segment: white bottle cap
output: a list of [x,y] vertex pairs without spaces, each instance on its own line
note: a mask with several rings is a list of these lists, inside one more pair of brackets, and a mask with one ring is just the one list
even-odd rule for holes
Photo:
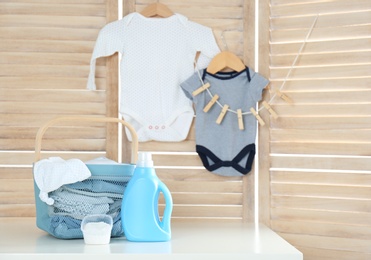
[[154,166],[152,158],[152,154],[149,152],[139,152],[138,155],[137,167],[152,167]]

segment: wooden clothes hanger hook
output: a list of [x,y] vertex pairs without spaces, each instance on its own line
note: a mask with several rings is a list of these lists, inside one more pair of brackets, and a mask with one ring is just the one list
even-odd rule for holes
[[237,56],[233,53],[228,50],[228,46],[225,40],[224,33],[230,30],[223,30],[221,33],[221,38],[226,50],[222,51],[213,58],[209,64],[207,68],[207,72],[214,74],[218,72],[226,69],[230,69],[236,72],[239,72],[245,69],[246,67],[242,60]]
[[142,15],[146,17],[159,17],[166,18],[171,16],[174,14],[166,5],[162,4],[157,1],[157,2],[147,5],[141,12]]

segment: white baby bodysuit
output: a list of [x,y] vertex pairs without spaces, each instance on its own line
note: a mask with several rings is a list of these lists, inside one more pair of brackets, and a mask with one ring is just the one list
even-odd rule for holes
[[[205,68],[213,57],[220,52],[211,29],[204,26],[188,20],[184,15],[175,14],[167,18],[147,18],[138,13],[131,13],[120,20],[107,24],[100,32],[92,55],[90,72],[88,82],[88,89],[95,90],[95,66],[97,58],[111,55],[118,51],[123,54],[120,64],[121,91],[120,98],[120,112],[126,121],[133,125],[137,133],[140,142],[153,140],[160,141],[182,141],[187,137],[194,114],[191,101],[185,96],[179,85],[194,73],[194,60],[197,52],[201,53],[198,62],[198,68]],[[131,140],[130,132],[126,131],[129,140]]]

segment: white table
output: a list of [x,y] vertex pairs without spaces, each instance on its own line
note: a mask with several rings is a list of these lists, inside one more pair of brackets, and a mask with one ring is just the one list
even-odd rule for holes
[[0,260],[16,259],[59,260],[87,259],[92,260],[96,259],[113,260],[149,259],[154,260],[180,259],[185,260],[211,259],[216,260],[220,259],[237,260],[241,259],[258,260],[303,260],[302,253],[296,249],[267,227],[263,225],[246,224],[242,223],[208,222],[196,222],[172,221],[172,238],[170,242],[156,243],[138,243],[130,242],[123,238],[114,238],[109,245],[85,245],[83,239],[73,240],[63,240],[57,239],[36,228],[35,218],[0,218]]

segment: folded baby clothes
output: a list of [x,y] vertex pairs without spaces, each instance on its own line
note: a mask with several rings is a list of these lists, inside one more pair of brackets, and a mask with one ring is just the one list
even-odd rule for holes
[[47,159],[43,159],[39,161],[34,164],[34,178],[37,185],[40,190],[39,197],[43,201],[49,205],[53,205],[54,201],[52,198],[49,198],[48,193],[56,190],[63,185],[78,182],[86,179],[90,177],[91,173],[85,164],[81,160],[77,159],[71,159],[66,161],[59,157],[51,157]]
[[[55,213],[60,213],[64,214],[67,213],[76,219],[82,219],[84,216],[92,214],[104,214],[108,213],[110,206],[114,201],[112,198],[91,196],[89,192],[85,192],[81,191],[78,193],[71,192],[71,190],[67,190],[63,187],[62,187],[52,193],[51,197],[54,201],[53,207]],[[87,193],[85,195],[80,193]]]
[[[129,175],[127,178],[123,177],[121,181],[109,181],[94,179],[92,178],[84,181],[66,185],[65,188],[70,188],[76,190],[75,193],[78,190],[93,192],[97,193],[96,194],[95,197],[99,193],[106,193],[115,194],[119,195],[119,198],[122,198],[125,188],[127,184],[131,177]],[[91,195],[94,196],[94,194]]]

